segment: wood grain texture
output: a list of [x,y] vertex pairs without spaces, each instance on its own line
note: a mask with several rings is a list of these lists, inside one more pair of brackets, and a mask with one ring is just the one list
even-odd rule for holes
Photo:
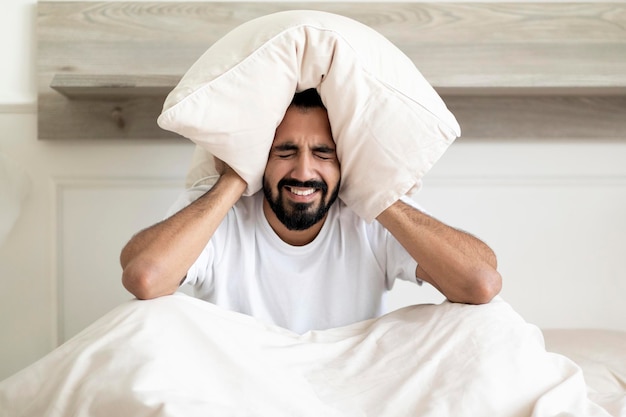
[[552,140],[565,139],[576,139],[587,140],[602,139],[621,140],[626,139],[626,96],[446,96],[444,98],[449,108],[457,118],[462,128],[462,138],[483,139],[548,139]]
[[[211,44],[235,27],[251,19],[274,12],[291,9],[317,9],[345,15],[370,26],[388,38],[407,54],[433,86],[440,91],[459,119],[463,130],[473,137],[492,136],[501,131],[509,132],[510,137],[524,137],[528,131],[512,124],[506,129],[478,125],[474,120],[490,121],[493,114],[501,115],[507,108],[517,113],[503,119],[515,124],[519,112],[529,115],[536,111],[535,123],[568,123],[568,113],[577,116],[571,122],[597,134],[615,136],[615,122],[620,131],[626,131],[622,117],[626,112],[620,97],[626,95],[626,4],[613,3],[306,3],[244,2],[240,3],[192,2],[43,2],[38,3],[39,134],[41,138],[163,137],[155,123],[129,122],[112,130],[91,120],[88,128],[74,129],[77,119],[68,119],[70,108],[74,117],[82,116],[84,106],[106,113],[99,118],[109,121],[111,103],[133,117],[140,113],[155,120],[159,113],[147,115],[156,108],[154,101],[167,84],[153,82],[160,77],[170,77],[168,83],[181,76]],[[116,75],[119,81],[145,80],[137,89],[111,84],[97,84]],[[566,100],[571,96],[594,96],[596,105],[587,106],[588,100]],[[64,93],[87,99],[78,104],[58,92],[64,88]],[[63,82],[54,90],[50,86],[55,76]],[[502,106],[505,95],[516,104]],[[539,118],[544,112],[556,112],[554,117]],[[80,84],[93,75],[93,86]],[[563,127],[556,130],[564,132],[581,131]],[[487,100],[483,96],[498,96],[499,100]],[[538,133],[553,131],[548,125]],[[137,126],[134,132],[127,131],[128,126]],[[540,99],[542,95],[551,96],[551,100]],[[154,96],[144,100],[141,95]]]
[[55,74],[50,84],[51,88],[71,99],[94,99],[144,97],[156,97],[162,99],[173,89],[180,80],[180,76],[154,75],[112,75],[90,74]]

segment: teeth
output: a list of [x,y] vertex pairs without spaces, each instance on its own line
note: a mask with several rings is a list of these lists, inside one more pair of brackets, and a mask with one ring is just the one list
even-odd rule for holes
[[290,191],[294,194],[301,196],[306,196],[311,194],[315,192],[315,189],[313,188],[300,188],[290,187]]

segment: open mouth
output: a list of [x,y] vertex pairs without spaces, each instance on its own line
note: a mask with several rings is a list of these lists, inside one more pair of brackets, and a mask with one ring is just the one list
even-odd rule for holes
[[303,187],[285,186],[286,189],[293,194],[299,196],[308,196],[312,194],[318,190],[315,188]]
[[283,189],[291,195],[291,198],[300,199],[308,199],[312,198],[320,192],[325,195],[327,188],[325,182],[318,180],[304,181],[299,181],[292,179],[282,179],[278,184],[278,189]]

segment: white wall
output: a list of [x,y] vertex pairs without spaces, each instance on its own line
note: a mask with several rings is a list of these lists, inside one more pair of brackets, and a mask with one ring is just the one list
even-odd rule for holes
[[[0,68],[0,153],[9,159],[14,171],[24,170],[31,187],[21,207],[21,214],[4,241],[0,241],[0,380],[39,358],[121,300],[130,298],[120,285],[119,250],[133,233],[159,219],[182,186],[186,167],[190,161],[192,148],[186,141],[132,142],[115,141],[92,143],[38,141],[36,129],[35,43],[34,30],[36,3],[31,0],[13,0],[3,3],[3,12],[0,16],[0,39],[4,61]],[[0,228],[11,219],[6,214],[17,205],[9,192],[2,191],[0,195]]]
[[[625,251],[626,219],[626,142],[571,141],[565,140],[542,144],[531,140],[522,143],[498,142],[456,142],[427,177],[424,188],[418,199],[436,217],[471,232],[486,241],[496,251],[504,281],[502,294],[527,320],[544,327],[600,327],[626,330],[626,309],[623,302],[626,295],[626,277],[622,265]],[[411,293],[402,293],[404,302]]]
[[[0,243],[0,380],[31,363],[128,296],[119,284],[120,272],[117,259],[121,247],[134,231],[159,219],[179,190],[193,148],[185,141],[135,142],[45,142],[37,141],[34,32],[35,2],[31,0],[4,1],[0,29],[3,63],[0,69],[0,153],[26,173],[30,186],[19,217],[4,241]],[[525,141],[456,142],[427,178],[419,200],[434,216],[480,236],[496,250],[505,282],[503,295],[526,319],[543,327],[600,327],[626,330],[624,298],[626,285],[622,264],[626,226],[626,141],[605,141],[596,137],[584,142],[565,139],[551,142]],[[439,299],[434,291],[399,284],[391,306]],[[0,220],[9,221],[10,198],[0,200]]]

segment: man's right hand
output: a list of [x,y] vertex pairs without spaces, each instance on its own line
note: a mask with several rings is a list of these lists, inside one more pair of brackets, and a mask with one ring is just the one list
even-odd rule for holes
[[214,162],[215,169],[220,176],[224,175],[228,170],[233,170],[230,166],[220,159],[214,156],[213,158]]

